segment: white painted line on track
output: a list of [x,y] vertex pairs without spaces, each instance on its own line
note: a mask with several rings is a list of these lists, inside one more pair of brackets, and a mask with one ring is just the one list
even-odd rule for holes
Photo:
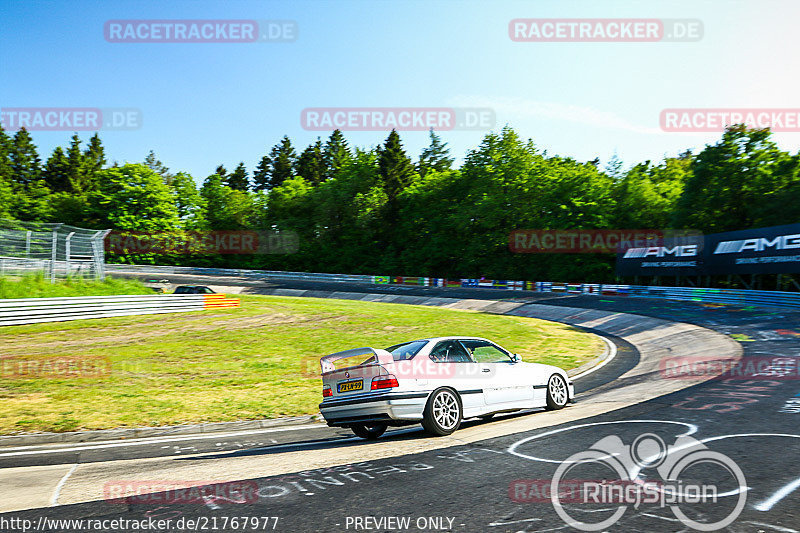
[[79,463],[75,463],[71,468],[62,478],[59,482],[54,491],[49,502],[49,506],[54,506],[58,505],[58,500],[61,491],[63,487],[68,479],[76,469]]
[[157,437],[127,440],[123,441],[103,441],[89,445],[77,446],[70,444],[59,444],[47,449],[30,450],[31,446],[25,447],[9,448],[5,450],[14,450],[9,453],[0,453],[0,458],[18,456],[63,453],[120,447],[154,444],[168,442],[195,440],[210,440],[247,435],[269,433],[295,431],[304,429],[327,428],[324,424],[313,424],[271,429],[253,430],[223,434],[211,433],[199,435],[193,435]]
[[618,350],[616,344],[604,336],[598,335],[602,340],[606,343],[609,350],[609,356],[605,358],[603,362],[594,367],[587,370],[577,375],[569,377],[572,381],[581,378],[598,370],[604,366],[616,357]]

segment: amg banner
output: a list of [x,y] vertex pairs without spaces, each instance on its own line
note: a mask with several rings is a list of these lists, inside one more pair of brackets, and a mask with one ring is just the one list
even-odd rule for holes
[[800,272],[800,224],[786,225],[706,235],[706,252],[704,260],[705,273],[713,275],[718,274],[763,274],[796,273]]
[[617,254],[616,273],[620,276],[649,276],[660,275],[675,276],[796,273],[800,272],[800,223],[778,226],[736,231],[677,239],[673,242],[666,242],[661,246],[630,248]]
[[703,274],[703,264],[702,257],[704,246],[704,237],[700,235],[688,235],[666,239],[657,246],[633,247],[617,252],[616,270],[617,276],[694,276]]

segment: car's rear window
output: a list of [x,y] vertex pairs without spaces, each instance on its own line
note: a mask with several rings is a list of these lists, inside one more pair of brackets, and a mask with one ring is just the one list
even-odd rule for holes
[[407,360],[412,358],[426,345],[428,341],[413,341],[392,346],[386,349],[391,353],[395,361]]

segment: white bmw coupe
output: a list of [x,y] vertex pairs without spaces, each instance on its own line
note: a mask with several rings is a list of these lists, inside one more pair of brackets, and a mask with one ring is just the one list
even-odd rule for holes
[[574,386],[564,370],[550,365],[522,362],[519,357],[487,339],[472,337],[439,337],[402,343],[385,349],[361,348],[335,353],[322,358],[323,401],[318,407],[329,426],[351,428],[357,436],[367,439],[377,439],[388,427],[419,423],[432,435],[449,435],[459,427],[463,419],[475,417],[488,418],[497,413],[533,408],[560,409],[574,399]]

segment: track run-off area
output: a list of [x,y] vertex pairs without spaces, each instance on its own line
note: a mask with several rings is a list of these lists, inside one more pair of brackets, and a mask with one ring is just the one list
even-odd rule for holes
[[[627,445],[646,433],[670,445],[688,436],[735,461],[747,481],[744,490],[721,492],[716,508],[693,509],[692,520],[711,522],[745,500],[736,519],[725,530],[799,532],[800,470],[793,458],[800,452],[800,383],[794,375],[760,379],[670,379],[658,364],[667,357],[714,357],[727,358],[800,357],[800,311],[652,300],[473,289],[445,289],[308,282],[276,282],[170,275],[172,282],[205,284],[231,292],[359,299],[449,307],[528,316],[567,323],[601,334],[613,343],[615,356],[600,368],[576,379],[577,402],[558,412],[540,411],[498,416],[488,421],[467,421],[450,437],[430,438],[415,426],[391,430],[374,443],[309,420],[273,427],[194,435],[181,434],[135,439],[0,447],[0,484],[3,488],[0,519],[28,520],[39,531],[71,530],[47,520],[169,520],[164,530],[385,531],[533,531],[574,530],[555,509],[545,489],[569,457],[589,449],[605,437],[615,437]],[[691,531],[669,505],[644,503],[627,506],[607,531]],[[574,520],[596,523],[618,511],[617,503],[586,505],[571,501],[563,507]],[[213,485],[217,492],[202,491],[202,498],[175,497],[174,485]],[[138,485],[166,489],[146,497],[125,499]],[[575,479],[610,479],[614,471],[568,475]],[[703,477],[700,469],[684,479]],[[650,480],[656,470],[641,473]]]

